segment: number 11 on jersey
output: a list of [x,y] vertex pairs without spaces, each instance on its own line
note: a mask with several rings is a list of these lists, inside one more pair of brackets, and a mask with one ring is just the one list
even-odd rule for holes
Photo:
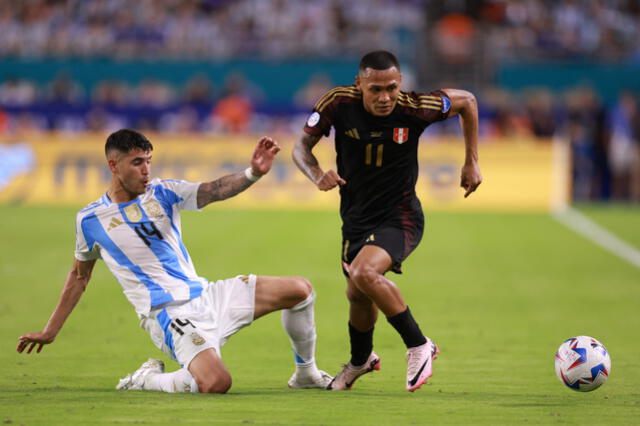
[[[384,144],[378,144],[375,150],[375,167],[381,167],[382,163],[383,156],[383,152]],[[372,143],[368,143],[365,148],[365,165],[372,165],[373,155],[374,148]]]

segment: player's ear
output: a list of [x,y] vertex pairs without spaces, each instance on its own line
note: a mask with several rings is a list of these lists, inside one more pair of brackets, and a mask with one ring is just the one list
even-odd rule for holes
[[355,84],[358,89],[361,90],[361,82],[359,74],[357,76],[356,74],[355,80]]
[[111,158],[109,159],[108,160],[108,166],[111,172],[114,173],[116,172],[116,166],[117,162],[115,159]]
[[107,163],[109,168],[112,173],[115,173],[117,169],[117,164],[119,160],[120,156],[117,152],[113,151],[107,153]]

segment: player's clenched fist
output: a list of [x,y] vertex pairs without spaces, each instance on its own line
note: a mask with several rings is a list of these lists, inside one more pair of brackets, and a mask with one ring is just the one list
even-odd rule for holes
[[482,182],[482,176],[478,165],[475,161],[464,165],[461,172],[461,181],[460,185],[465,191],[464,198],[468,197],[471,193],[475,191]]
[[317,187],[322,191],[326,191],[330,190],[338,185],[345,185],[346,181],[339,176],[337,172],[333,170],[328,170],[330,171],[325,172],[316,183]]

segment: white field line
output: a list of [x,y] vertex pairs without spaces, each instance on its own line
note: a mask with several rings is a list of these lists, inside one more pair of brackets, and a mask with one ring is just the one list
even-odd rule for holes
[[552,213],[553,217],[559,222],[603,248],[623,259],[640,269],[640,250],[625,242],[578,211],[570,207],[563,209],[558,209]]

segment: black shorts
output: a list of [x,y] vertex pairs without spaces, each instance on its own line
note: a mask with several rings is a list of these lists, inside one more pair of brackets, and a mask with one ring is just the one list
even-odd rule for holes
[[[404,223],[402,226],[383,225],[364,234],[347,238],[343,232],[342,253],[342,261],[350,265],[361,249],[366,245],[372,245],[380,247],[386,251],[390,256],[392,260],[392,265],[390,270],[398,274],[402,273],[401,267],[402,263],[418,245],[423,235],[424,221],[421,215],[416,220]],[[348,275],[343,266],[343,272],[348,278]]]

